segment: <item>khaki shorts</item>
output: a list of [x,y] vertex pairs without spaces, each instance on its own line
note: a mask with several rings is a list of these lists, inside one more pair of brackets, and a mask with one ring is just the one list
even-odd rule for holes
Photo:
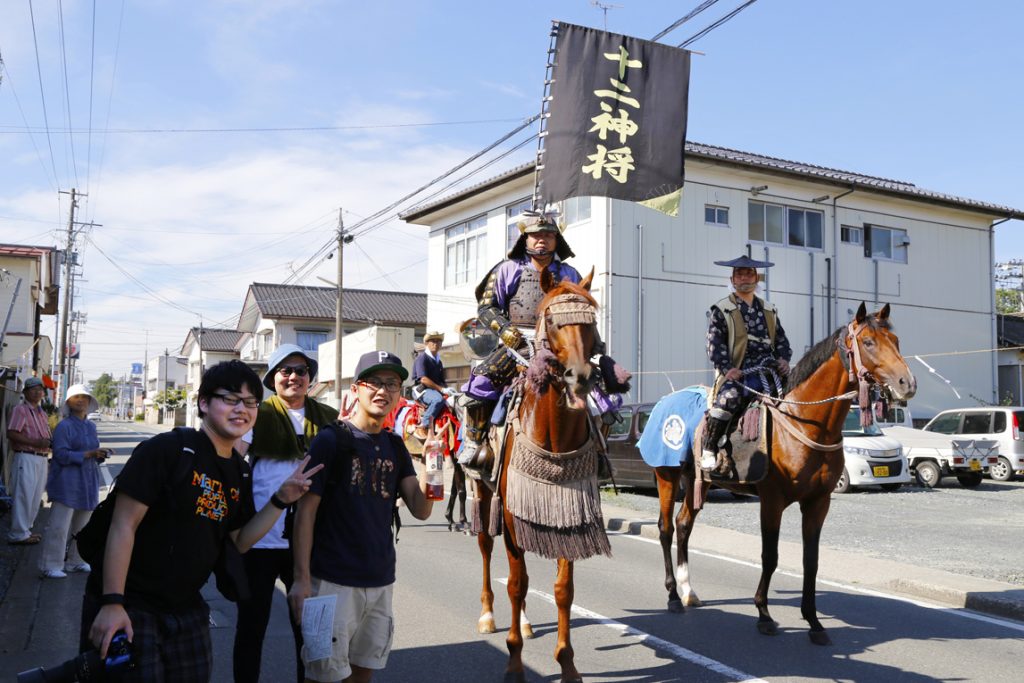
[[336,595],[337,601],[333,626],[333,646],[330,658],[309,662],[304,646],[302,653],[307,678],[316,681],[338,681],[352,675],[352,664],[368,669],[379,670],[385,667],[391,649],[394,629],[392,607],[393,585],[371,588],[360,588],[337,585],[314,577],[312,581],[313,596]]

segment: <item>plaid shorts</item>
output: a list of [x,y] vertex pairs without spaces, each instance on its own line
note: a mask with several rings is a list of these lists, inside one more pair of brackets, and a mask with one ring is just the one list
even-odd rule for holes
[[[208,683],[211,675],[212,649],[209,627],[209,607],[204,601],[198,605],[185,611],[170,613],[159,613],[127,606],[126,610],[132,623],[134,634],[132,645],[132,660],[135,666],[120,679],[125,683],[162,683],[166,681],[185,683]],[[87,634],[100,608],[98,597],[87,592],[83,598],[81,645],[83,650],[92,648]]]

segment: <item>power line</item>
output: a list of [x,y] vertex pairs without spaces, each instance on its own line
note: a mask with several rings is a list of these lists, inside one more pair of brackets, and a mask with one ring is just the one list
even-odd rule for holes
[[651,38],[652,42],[657,41],[691,19],[718,2],[720,0],[706,0],[693,10]]
[[[439,122],[422,122],[402,124],[371,124],[336,126],[255,127],[247,128],[108,128],[96,131],[106,134],[180,134],[203,133],[250,133],[273,132],[331,132],[355,130],[383,129],[450,126],[513,122],[523,120],[519,118],[502,118],[498,119],[468,120]],[[27,124],[24,128],[15,126],[1,126],[0,134],[7,134],[40,132],[39,127],[32,127]],[[73,129],[55,131],[63,133],[82,133],[90,130]]]
[[[9,71],[0,57],[0,69],[6,76],[7,84],[11,91],[20,114],[27,127],[27,119],[23,108],[18,97]],[[49,170],[46,168],[45,163],[35,139],[34,135],[30,133],[29,136],[45,176],[49,183]],[[51,188],[55,193],[58,189],[59,181],[55,174],[51,184]]]
[[81,186],[78,176],[77,164],[74,141],[74,136],[71,115],[71,102],[67,70],[66,47],[63,16],[62,0],[58,0],[58,19],[62,68],[62,73],[64,85],[65,103],[65,113],[68,124],[68,137],[71,154],[73,174],[75,178],[75,182],[77,186]]
[[679,48],[683,48],[698,40],[709,33],[716,28],[722,25],[730,20],[745,9],[756,2],[756,0],[746,0],[748,1],[739,6],[718,20],[692,36],[678,45]]
[[55,156],[53,151],[47,112],[42,78],[37,36],[32,0],[29,0],[30,17],[34,43],[37,72],[43,111],[45,131],[51,159],[51,163],[53,174],[58,186],[60,185],[59,179],[55,165]]

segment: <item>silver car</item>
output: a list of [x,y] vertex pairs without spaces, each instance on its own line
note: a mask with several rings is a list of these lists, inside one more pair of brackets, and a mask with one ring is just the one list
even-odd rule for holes
[[1024,470],[1024,434],[1020,431],[1024,423],[1024,406],[993,406],[988,407],[953,409],[940,412],[922,429],[926,431],[952,435],[967,435],[977,439],[996,440],[999,446],[999,457],[997,463],[987,468],[990,478],[997,481],[1012,481],[1018,472]]

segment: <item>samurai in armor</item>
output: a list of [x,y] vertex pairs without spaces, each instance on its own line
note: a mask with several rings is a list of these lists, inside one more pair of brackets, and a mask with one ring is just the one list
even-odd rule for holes
[[715,466],[718,448],[725,443],[730,422],[747,407],[753,396],[744,387],[765,393],[770,393],[770,387],[763,386],[764,372],[743,373],[748,370],[773,364],[781,375],[788,374],[792,350],[774,305],[764,301],[755,295],[759,280],[757,269],[772,267],[773,263],[743,256],[727,261],[716,261],[715,264],[732,268],[731,282],[734,293],[710,306],[707,338],[707,354],[717,373],[711,406],[708,411],[700,464],[703,469],[710,470]]

